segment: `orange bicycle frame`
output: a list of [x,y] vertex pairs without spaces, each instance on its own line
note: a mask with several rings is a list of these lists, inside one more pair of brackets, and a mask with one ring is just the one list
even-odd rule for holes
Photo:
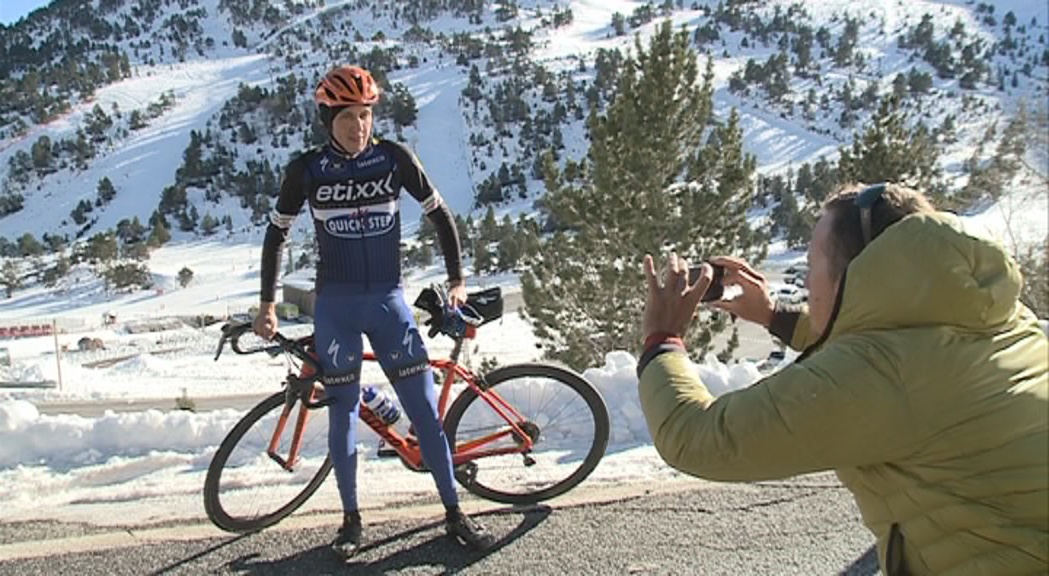
[[[457,442],[452,450],[453,464],[458,465],[475,459],[499,455],[529,452],[533,446],[532,438],[518,425],[525,419],[520,413],[496,392],[478,383],[476,375],[456,362],[463,343],[458,340],[450,359],[430,359],[431,369],[442,374],[442,384],[437,406],[439,419],[443,423],[450,400],[452,387],[457,380],[461,380],[492,408],[508,425],[502,429],[464,442]],[[302,436],[311,409],[304,403],[299,401],[294,431],[287,459],[279,455],[280,441],[295,403],[289,402],[285,406],[278,421],[267,450],[267,455],[288,471],[292,471],[298,460]],[[365,404],[361,403],[359,418],[393,448],[407,465],[417,470],[424,468],[421,451],[415,438],[401,436],[396,430],[379,419]],[[484,447],[512,435],[517,445],[503,448],[488,448]],[[299,376],[300,381],[310,378],[316,373],[309,365],[304,363]],[[309,402],[317,402],[318,393],[323,389],[316,383],[309,392]],[[363,361],[378,361],[373,353],[367,351],[363,356]]]

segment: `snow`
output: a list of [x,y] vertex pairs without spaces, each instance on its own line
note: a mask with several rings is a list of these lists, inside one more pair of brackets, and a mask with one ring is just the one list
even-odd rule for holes
[[[0,497],[5,503],[3,514],[5,521],[51,519],[121,524],[204,518],[199,496],[208,464],[218,445],[243,414],[231,408],[197,413],[177,410],[117,413],[110,411],[95,419],[72,415],[41,415],[36,405],[45,395],[7,393],[0,396],[0,427]],[[88,376],[89,369],[74,370],[64,397],[113,398],[150,397],[163,391],[174,397],[176,388],[185,388],[191,398],[222,393],[272,392],[281,370],[258,358],[237,363],[225,358],[217,365],[202,351],[172,360],[143,355]],[[637,395],[636,358],[625,352],[609,353],[604,366],[588,370],[583,375],[601,392],[610,411],[612,430],[608,452],[588,482],[592,484],[631,481],[668,480],[680,476],[664,465],[652,447]],[[433,492],[429,477],[405,470],[398,462],[375,457],[376,436],[361,425],[358,448],[361,457],[359,490],[366,507]],[[711,359],[696,369],[711,391],[718,394],[749,385],[760,377],[756,367],[745,363],[727,367]],[[338,509],[338,497],[332,480],[307,505],[307,510]],[[489,330],[503,335],[506,345],[521,349],[529,347],[528,332],[519,323],[512,329]],[[258,483],[267,470],[247,468],[238,475]],[[536,419],[542,420],[563,407],[553,404]],[[250,374],[239,381],[226,381],[238,374]],[[210,372],[210,381],[201,375]]]
[[[443,175],[437,181],[438,187],[453,213],[466,214],[472,209],[474,190],[468,158],[468,137],[459,108],[459,95],[466,84],[467,78],[457,67],[436,65],[391,75],[391,79],[411,87],[411,92],[419,111],[419,117],[413,137],[407,142],[421,159],[429,172]],[[415,202],[402,202],[402,222],[413,225],[405,230],[415,230],[422,212]],[[440,137],[424,137],[420,135],[440,135]]]
[[1042,183],[1040,191],[1038,183],[1027,190],[1006,196],[981,211],[968,215],[965,219],[975,232],[981,233],[997,241],[1012,251],[1047,241],[1047,220],[1049,213],[1049,185]]
[[[109,113],[116,104],[126,120],[132,110],[142,110],[169,89],[175,94],[175,107],[122,140],[111,130],[114,141],[83,171],[66,168],[44,178],[25,191],[25,209],[15,215],[0,219],[0,232],[9,239],[42,230],[73,235],[77,228],[68,215],[81,199],[94,200],[97,181],[108,176],[118,190],[114,202],[89,214],[98,218],[89,233],[114,227],[119,220],[136,216],[144,223],[156,207],[162,189],[172,182],[192,129],[201,131],[242,83],[269,87],[289,70],[282,58],[219,46],[208,58],[176,63],[137,66],[132,78],[101,88],[90,101],[74,103],[71,112],[18,138],[0,139],[0,174],[7,170],[8,160],[18,150],[28,151],[38,137],[71,138],[95,103]],[[480,171],[473,160],[480,152],[468,147],[469,132],[489,133],[490,128],[472,123],[458,101],[466,80],[466,70],[453,64],[453,56],[434,46],[401,43],[407,52],[421,57],[419,68],[404,67],[389,74],[392,81],[405,84],[416,99],[420,115],[417,125],[404,131],[405,141],[415,149],[430,176],[455,212],[465,214],[474,208],[475,187],[503,162],[514,163],[519,150],[482,159],[487,167]],[[751,57],[765,59],[775,46],[738,49],[739,32],[725,32],[726,45],[733,53],[723,58],[720,43],[709,46],[715,57],[715,113],[725,119],[733,106],[740,110],[746,150],[756,155],[761,173],[777,173],[823,157],[832,157],[853,134],[836,126],[836,112],[824,113],[814,122],[781,118],[777,107],[753,98],[741,99],[727,91],[727,78]],[[973,7],[962,2],[876,2],[859,7],[844,0],[827,0],[804,5],[813,23],[825,23],[835,35],[843,25],[839,15],[847,12],[862,18],[860,48],[881,74],[880,80],[871,75],[871,67],[856,75],[858,90],[871,78],[885,84],[896,72],[915,66],[894,44],[897,30],[916,24],[926,12],[936,15],[936,38],[947,34],[948,24],[960,18],[971,36],[993,41],[998,30],[982,25]],[[598,48],[632,49],[636,32],[645,40],[660,23],[658,19],[617,38],[609,26],[614,12],[630,15],[640,2],[579,0],[571,3],[573,23],[555,30],[537,30],[533,58],[555,72],[575,69],[577,57],[591,58]],[[925,106],[928,124],[936,126],[948,112],[958,115],[959,144],[944,155],[943,164],[956,170],[986,129],[1001,113],[958,112],[955,102]],[[1045,88],[1043,68],[1014,94],[1001,95],[992,87],[982,87],[974,94],[1009,113],[1020,99],[1039,102]],[[996,1],[998,20],[1012,9],[1032,39],[1044,31],[1049,17],[1038,3]],[[234,217],[235,242],[258,243],[258,234],[248,230],[247,213],[229,198],[214,206],[196,197],[198,211]],[[312,29],[324,18],[346,18],[345,2],[335,2],[295,17],[285,30]],[[240,151],[239,166],[248,158],[268,159],[277,166],[287,159],[290,149],[273,149],[266,138]],[[563,126],[566,157],[578,159],[586,150],[582,121]],[[379,20],[357,19],[350,24],[366,38],[382,29],[393,39],[404,29],[389,26],[389,14],[381,11]],[[484,29],[447,15],[426,24],[436,32]],[[309,51],[294,72],[310,76],[329,66],[324,55]],[[671,20],[690,29],[705,21],[700,10],[677,10]],[[205,33],[221,41],[229,38],[230,26],[211,17],[204,19]],[[294,34],[278,33],[252,45],[257,51],[295,42]],[[826,70],[821,94],[847,80],[846,71]],[[411,202],[404,202],[405,232],[414,232],[420,210]],[[500,214],[532,213],[534,197],[500,208]],[[538,24],[534,8],[522,4],[520,24],[527,28]],[[926,98],[931,102],[956,89],[955,84],[937,79],[937,95]],[[794,99],[802,98],[813,80],[794,78]],[[787,9],[793,2],[775,0],[757,9],[763,13]],[[390,48],[396,40],[381,43],[367,42],[356,48],[363,52],[378,44]],[[307,229],[305,218],[299,218],[296,239]],[[529,181],[530,191],[542,190],[541,182]],[[212,0],[206,3],[209,14],[219,14]],[[592,77],[592,71],[575,75],[579,81]],[[1023,190],[1044,192],[1044,188],[1028,185]],[[1038,27],[1029,26],[1032,16],[1038,20]],[[175,232],[177,241],[186,234]]]
[[[128,293],[105,291],[97,278],[80,268],[53,290],[35,284],[0,301],[0,324],[55,324],[69,331],[61,335],[3,341],[13,361],[1,380],[22,383],[56,381],[56,388],[0,390],[0,518],[85,520],[124,523],[203,517],[199,496],[205,470],[217,444],[241,415],[239,411],[110,413],[98,418],[41,415],[38,407],[47,402],[78,400],[116,401],[130,399],[262,395],[276,390],[287,368],[283,360],[227,355],[213,362],[217,325],[135,335],[124,330],[128,322],[178,316],[239,314],[257,302],[261,230],[250,226],[247,214],[232,197],[208,205],[199,189],[188,192],[201,214],[231,215],[234,229],[205,239],[174,231],[174,241],[151,254],[148,264],[158,289]],[[71,138],[96,103],[109,113],[115,104],[126,118],[171,90],[175,106],[143,128],[104,146],[87,170],[64,169],[31,184],[25,192],[25,209],[0,219],[0,235],[12,239],[30,231],[76,235],[68,214],[82,199],[94,200],[97,181],[108,176],[118,191],[112,203],[89,214],[99,219],[88,234],[114,227],[121,219],[136,216],[145,224],[179,165],[192,130],[203,131],[241,83],[269,87],[287,72],[283,59],[221,46],[207,58],[136,67],[133,77],[99,89],[90,101],[74,102],[69,113],[22,136],[0,139],[0,177],[17,151],[28,151],[38,137]],[[488,157],[468,145],[470,133],[494,134],[459,103],[468,73],[438,46],[403,45],[421,64],[391,72],[391,80],[405,84],[416,99],[420,118],[403,135],[454,212],[466,215],[474,209],[474,188],[504,161],[515,162],[514,150]],[[821,112],[814,122],[783,118],[776,107],[755,98],[741,98],[727,91],[728,77],[751,57],[765,59],[775,48],[760,46],[739,50],[740,33],[727,32],[725,45],[714,44],[715,113],[725,120],[733,107],[740,111],[745,150],[756,155],[760,173],[775,174],[822,157],[832,158],[852,134],[837,127],[835,111]],[[861,5],[845,0],[804,3],[812,21],[840,34],[845,11],[862,19],[859,49],[882,75],[855,74],[859,91],[869,80],[885,84],[895,73],[920,65],[895,48],[895,34],[933,12],[939,39],[958,18],[969,32],[993,43],[998,32],[982,24],[969,1],[877,1]],[[612,413],[612,446],[589,482],[661,481],[676,477],[654,453],[636,396],[635,358],[619,350],[584,375],[601,391]],[[660,20],[613,37],[610,22],[615,11],[628,16],[643,2],[627,0],[573,0],[573,23],[560,29],[537,31],[534,59],[556,73],[565,69],[580,81],[592,79],[592,56],[599,48],[633,48],[635,31],[647,39]],[[936,90],[922,104],[927,123],[936,127],[946,114],[957,115],[958,143],[947,147],[941,163],[956,172],[994,121],[1001,127],[1019,101],[1044,102],[1045,67],[1037,67],[1016,92],[981,86],[974,94],[991,105],[990,110],[963,109],[944,95],[957,89],[955,81],[936,80]],[[1043,180],[1021,174],[1003,199],[965,217],[969,223],[1013,249],[1045,240],[1049,223],[1049,194]],[[369,505],[433,491],[429,476],[406,472],[399,463],[374,458],[374,437],[362,433],[361,499]],[[483,330],[468,352],[473,363],[492,357],[503,365],[534,360],[541,354],[525,320],[514,312]],[[748,362],[727,366],[708,359],[696,368],[715,395],[745,386],[759,378],[758,368]],[[995,0],[998,21],[1011,9],[1033,38],[1045,32],[1049,14],[1044,2]],[[280,166],[291,150],[273,149],[265,137],[253,146],[238,145],[238,167],[248,158],[266,158]],[[332,2],[297,18],[286,30],[317,25],[320,16],[345,19],[347,2]],[[480,26],[446,15],[426,24],[436,32],[475,31],[495,24],[489,12]],[[584,124],[564,125],[565,157],[579,159],[587,151]],[[500,285],[508,296],[521,291],[515,274],[469,277],[470,288]],[[540,183],[529,181],[529,196],[495,208],[497,217],[531,213]],[[443,280],[443,271],[433,268],[406,274],[408,301],[427,284]],[[805,258],[774,241],[766,266],[780,269]],[[257,30],[245,30],[255,51],[295,41],[292,33],[260,38]],[[317,50],[293,70],[300,75],[318,73],[331,63]],[[332,481],[307,505],[312,509],[338,508]],[[367,38],[382,28],[393,38],[388,22],[361,18],[351,27]],[[420,208],[406,197],[402,215],[405,234],[417,228]],[[228,24],[208,17],[204,30],[221,44],[232,32]],[[107,351],[76,352],[77,341],[84,336],[102,338]],[[675,11],[673,23],[692,27],[703,21],[698,10]],[[847,72],[824,70],[825,92],[847,80]],[[522,2],[521,25],[535,26],[534,2]],[[447,355],[448,341],[430,341],[431,355]],[[787,9],[795,0],[772,0],[760,10]],[[795,78],[794,94],[803,97],[812,82]],[[185,288],[176,279],[183,266],[195,272]],[[119,316],[117,327],[102,326],[102,315],[112,311]],[[310,225],[304,214],[296,222],[295,242]],[[288,324],[284,329],[293,336],[310,330],[306,325]],[[1046,173],[1046,151],[1030,151]],[[575,72],[579,55],[588,59],[589,72]],[[380,383],[382,374],[370,367],[362,377]],[[489,87],[499,80],[478,63]],[[218,14],[215,0],[207,0],[208,14]],[[362,53],[377,43],[367,42],[355,47]]]
[[[53,381],[55,388],[0,388],[0,498],[7,504],[0,515],[6,520],[51,519],[122,524],[205,518],[199,496],[210,457],[243,412],[229,409],[193,413],[174,409],[176,399],[244,395],[264,396],[277,391],[289,365],[282,357],[238,356],[227,350],[217,362],[213,360],[220,324],[196,328],[187,326],[153,333],[128,333],[128,324],[178,313],[242,313],[257,300],[257,245],[201,241],[176,244],[157,251],[150,262],[157,277],[172,277],[183,264],[197,271],[186,289],[174,285],[162,293],[132,293],[96,299],[91,287],[70,287],[65,296],[29,289],[0,304],[0,323],[28,322],[27,317],[49,317],[73,327],[69,333],[4,341],[13,362],[2,379],[12,383]],[[610,411],[612,426],[609,453],[587,482],[600,483],[675,479],[680,475],[666,467],[653,449],[637,398],[636,360],[627,352],[609,353],[605,365],[585,371],[584,377],[598,387]],[[375,458],[376,436],[360,425],[360,497],[365,506],[380,506],[386,502],[435,494],[428,476],[409,472],[397,462]],[[478,338],[467,346],[464,361],[475,367],[492,358],[502,365],[539,360],[540,351],[528,324],[514,311],[480,329]],[[163,399],[172,407],[170,411],[109,412],[95,419],[72,415],[41,415],[38,406],[60,401],[124,402],[133,399]],[[759,376],[751,365],[725,366],[711,360],[697,368],[712,391],[719,393],[749,384]],[[499,284],[507,297],[516,297],[520,289],[514,274],[469,279],[471,289]],[[333,480],[308,502],[306,510],[333,510],[339,507]],[[406,279],[406,295],[411,302],[421,288],[444,275],[432,270],[410,274]],[[84,352],[76,350],[81,337],[101,338],[107,350]],[[431,356],[448,356],[451,342],[440,338],[427,340]],[[361,382],[376,384],[385,382],[382,372],[366,364]],[[280,330],[292,337],[310,332],[309,324],[285,323]],[[117,325],[102,326],[102,314],[116,312]]]
[[97,103],[109,115],[114,104],[118,105],[126,123],[131,111],[144,109],[169,90],[174,93],[176,102],[173,108],[141,130],[131,132],[125,141],[118,141],[111,150],[100,150],[98,158],[84,171],[60,170],[46,179],[39,189],[26,193],[24,210],[2,219],[4,237],[15,238],[27,232],[39,235],[42,221],[52,233],[70,233],[77,228],[68,215],[81,200],[95,201],[97,183],[105,176],[111,180],[118,193],[111,203],[90,213],[89,217],[99,217],[94,231],[114,228],[121,219],[137,216],[144,225],[157,207],[163,189],[172,184],[192,130],[203,132],[209,119],[220,110],[227,100],[235,95],[241,82],[251,85],[268,77],[267,58],[261,54],[208,61],[199,61],[147,68],[136,77],[101,88],[92,102],[79,104],[69,113],[45,126],[32,130],[17,142],[0,144],[0,165],[6,173],[9,158],[18,150],[27,150],[40,137],[46,135],[54,142],[75,137],[76,129]]

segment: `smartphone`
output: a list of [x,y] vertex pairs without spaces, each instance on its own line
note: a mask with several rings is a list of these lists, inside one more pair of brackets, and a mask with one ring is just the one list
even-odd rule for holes
[[[709,302],[719,300],[724,296],[724,285],[723,283],[725,270],[723,266],[717,265],[710,262],[706,262],[713,268],[713,277],[710,285],[700,302]],[[701,267],[699,266],[690,267],[688,281],[689,285],[693,284],[699,279]]]

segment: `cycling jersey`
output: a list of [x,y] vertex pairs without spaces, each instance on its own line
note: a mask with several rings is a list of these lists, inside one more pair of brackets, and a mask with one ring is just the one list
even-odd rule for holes
[[357,511],[356,478],[357,463],[356,422],[359,406],[363,335],[367,335],[374,351],[416,429],[424,462],[433,474],[443,503],[450,509],[458,506],[450,450],[438,417],[433,378],[425,348],[400,286],[401,266],[399,197],[403,188],[422,204],[425,214],[435,223],[450,281],[462,279],[459,241],[451,215],[414,156],[402,145],[378,139],[353,158],[328,145],[293,160],[285,170],[277,205],[271,216],[263,247],[261,301],[273,302],[281,249],[296,215],[308,201],[319,246],[316,284],[315,337],[327,395],[335,402],[329,408],[329,446],[344,511]]
[[318,292],[328,283],[365,289],[399,284],[401,275],[401,224],[399,207],[401,190],[405,190],[422,205],[425,214],[434,221],[450,281],[461,280],[461,259],[457,234],[450,212],[413,154],[401,144],[375,138],[368,148],[351,158],[338,152],[329,145],[309,151],[289,163],[285,171],[277,204],[271,215],[263,247],[261,300],[273,302],[282,245],[286,240],[292,223],[304,204],[308,202],[315,228],[319,251],[316,282]]

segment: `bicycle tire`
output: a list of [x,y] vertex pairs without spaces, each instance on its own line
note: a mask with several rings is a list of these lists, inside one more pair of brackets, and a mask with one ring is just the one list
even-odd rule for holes
[[[520,492],[493,488],[475,477],[466,479],[460,466],[457,470],[456,478],[467,491],[479,497],[496,502],[516,505],[537,503],[564,494],[586,479],[593,471],[603,457],[609,441],[610,427],[609,416],[606,404],[597,389],[577,373],[563,367],[540,363],[525,363],[512,365],[496,369],[484,377],[485,387],[494,388],[523,379],[542,378],[566,387],[578,395],[585,404],[587,411],[593,419],[593,437],[580,464],[571,474],[547,487],[534,490],[526,485]],[[458,437],[468,435],[459,429],[464,415],[480,396],[471,388],[467,388],[458,396],[449,409],[445,419],[445,433],[454,451]],[[470,461],[480,469],[490,457],[483,457]],[[499,458],[523,458],[523,455],[499,456]],[[481,404],[489,412],[494,413],[483,400]]]
[[289,501],[271,512],[250,517],[243,517],[229,511],[223,504],[220,494],[220,483],[223,472],[233,451],[255,424],[272,412],[282,410],[285,403],[285,392],[279,392],[265,399],[254,407],[238,422],[224,439],[211,461],[204,484],[204,498],[205,510],[210,520],[219,528],[234,533],[245,533],[256,532],[278,523],[296,510],[312,496],[322,484],[333,467],[330,456],[326,454],[324,461],[305,487]]

